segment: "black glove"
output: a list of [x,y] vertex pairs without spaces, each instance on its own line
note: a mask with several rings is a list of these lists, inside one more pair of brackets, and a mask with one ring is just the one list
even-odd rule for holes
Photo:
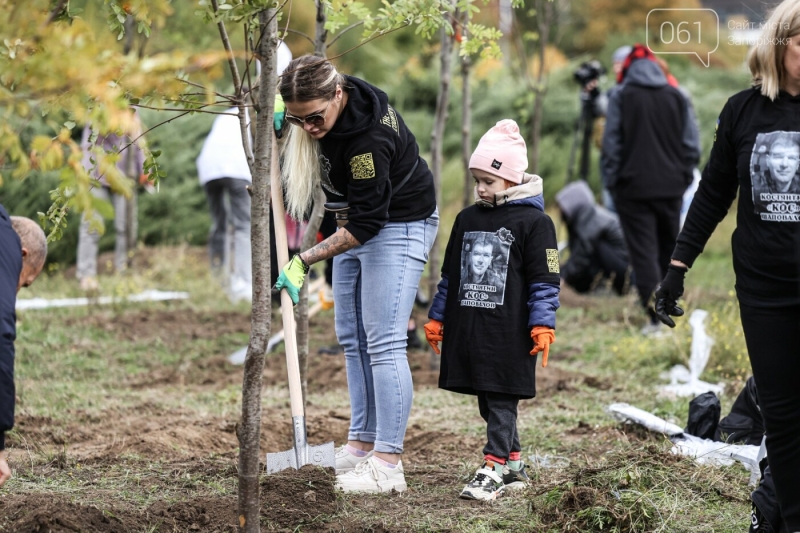
[[671,328],[675,328],[675,323],[670,316],[679,317],[684,315],[684,310],[677,305],[677,300],[683,295],[684,289],[684,278],[688,268],[670,264],[664,278],[655,291],[655,313],[657,318],[663,323]]

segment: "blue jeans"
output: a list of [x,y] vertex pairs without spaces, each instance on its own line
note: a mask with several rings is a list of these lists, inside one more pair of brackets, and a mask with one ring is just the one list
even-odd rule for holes
[[438,230],[439,220],[437,209],[428,219],[411,222],[388,223],[375,238],[334,258],[333,281],[336,335],[344,349],[351,406],[351,422],[347,440],[374,442],[376,452],[402,453],[404,436],[413,398],[413,383],[407,357],[407,328],[422,272]]

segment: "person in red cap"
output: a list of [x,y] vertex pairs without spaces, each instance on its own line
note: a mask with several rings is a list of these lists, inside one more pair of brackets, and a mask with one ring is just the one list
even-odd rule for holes
[[475,181],[475,204],[461,211],[456,218],[445,253],[438,290],[433,299],[425,331],[428,342],[441,358],[439,387],[453,392],[477,395],[480,414],[487,424],[487,443],[483,450],[484,462],[459,495],[466,499],[493,500],[508,490],[528,484],[516,423],[518,402],[535,396],[536,355],[542,351],[542,367],[546,366],[550,346],[555,340],[555,312],[559,305],[560,281],[556,234],[553,222],[544,212],[541,177],[524,172],[528,166],[526,145],[515,122],[507,119],[499,122],[482,137],[468,164]]
[[700,155],[699,133],[690,103],[685,94],[672,84],[656,61],[652,52],[644,45],[636,44],[625,60],[617,76],[618,86],[609,99],[603,138],[601,161],[604,184],[611,194],[624,234],[635,277],[635,284],[647,322],[641,332],[646,335],[658,334],[661,324],[656,317],[651,301],[654,290],[666,272],[679,230],[683,195],[694,179],[694,170]]

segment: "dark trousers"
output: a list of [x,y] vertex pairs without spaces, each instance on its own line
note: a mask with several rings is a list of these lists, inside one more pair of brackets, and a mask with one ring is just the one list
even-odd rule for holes
[[232,224],[234,229],[234,274],[239,275],[249,283],[251,279],[250,268],[250,222],[251,200],[246,188],[249,183],[244,179],[220,178],[208,182],[204,185],[211,216],[211,226],[209,234],[209,252],[212,269],[222,268],[227,255],[225,248],[228,224]]
[[13,428],[14,424],[15,398],[14,369],[14,363],[15,355],[13,342],[9,341],[4,335],[0,335],[0,450],[3,450],[5,446],[4,432]]
[[563,278],[567,283],[579,293],[587,293],[595,288],[598,280],[612,280],[612,287],[618,295],[624,294],[626,290],[627,275],[629,266],[627,257],[605,241],[597,241],[594,252],[591,258],[591,263],[583,270],[571,273]]
[[800,352],[800,307],[766,309],[751,307],[740,303],[740,315],[767,436],[766,444],[769,463],[774,481],[783,519],[790,532],[800,531]]
[[643,306],[647,307],[651,295],[664,276],[674,250],[679,230],[682,199],[631,200],[616,196],[614,200],[627,245],[630,261],[634,271],[636,288]]
[[510,452],[521,452],[521,447],[516,425],[519,396],[501,393],[478,391],[477,395],[480,415],[487,422],[487,443],[483,451],[484,455],[490,455],[508,460]]

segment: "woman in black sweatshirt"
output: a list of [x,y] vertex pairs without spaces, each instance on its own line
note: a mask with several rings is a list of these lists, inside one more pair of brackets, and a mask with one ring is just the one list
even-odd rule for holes
[[286,288],[294,300],[310,265],[334,257],[333,281],[336,333],[340,344],[344,347],[351,407],[351,420],[347,443],[336,451],[337,486],[344,491],[379,492],[407,489],[400,457],[414,390],[406,352],[407,328],[422,271],[439,226],[433,177],[402,117],[389,105],[386,93],[360,79],[339,74],[329,61],[313,56],[303,56],[291,62],[281,78],[280,91],[286,105],[286,120],[291,124],[282,155],[282,174],[289,214],[301,220],[318,185],[324,189],[328,202],[347,203],[347,219],[341,228],[316,246],[293,257],[281,273],[275,287]]
[[680,235],[667,273],[656,293],[656,312],[663,322],[674,328],[671,316],[682,316],[683,310],[675,304],[683,292],[683,279],[719,222],[723,219],[738,192],[737,228],[732,237],[733,262],[742,324],[766,430],[768,456],[784,521],[789,532],[800,531],[800,368],[800,195],[794,187],[800,165],[800,1],[786,0],[776,8],[764,26],[765,30],[749,61],[755,87],[731,96],[720,114],[710,157]]

